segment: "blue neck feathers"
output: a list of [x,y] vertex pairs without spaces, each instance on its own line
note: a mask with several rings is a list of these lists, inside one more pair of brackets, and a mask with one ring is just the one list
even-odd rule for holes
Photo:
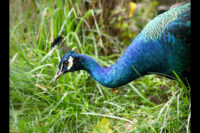
[[[103,85],[107,87],[113,88],[118,87],[124,85],[137,78],[140,76],[148,74],[148,72],[164,72],[166,65],[162,65],[165,64],[159,60],[164,60],[165,56],[162,56],[158,57],[155,55],[159,53],[159,47],[155,47],[156,42],[152,43],[148,42],[147,46],[146,42],[135,39],[129,46],[124,53],[119,59],[116,63],[107,68],[104,68],[99,65],[95,60],[88,56],[84,55],[79,55],[80,61],[83,67],[82,68],[88,72],[92,77]],[[160,50],[161,54],[165,50]],[[149,49],[152,49],[152,52],[149,51]],[[160,55],[164,55],[164,52],[163,54]],[[137,44],[140,43],[139,45]]]

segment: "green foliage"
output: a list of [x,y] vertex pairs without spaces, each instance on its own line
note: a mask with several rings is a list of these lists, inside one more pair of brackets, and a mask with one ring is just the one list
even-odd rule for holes
[[98,123],[93,130],[92,133],[112,133],[112,131],[109,127],[110,123],[108,119],[104,118],[99,122]]
[[[118,16],[118,17],[114,25],[114,27],[120,31],[121,32],[116,32],[119,34],[117,35],[120,41],[121,41],[128,46],[132,40],[132,39],[136,37],[149,21],[157,15],[156,7],[158,6],[158,2],[154,0],[153,1],[143,2],[145,3],[140,3],[139,2],[140,6],[138,4],[138,6],[134,12],[132,17],[128,18],[130,17]],[[124,13],[126,13],[128,11],[124,9]],[[136,5],[137,6],[137,2]]]
[[81,1],[54,1],[50,0],[44,1],[17,1],[11,0],[10,3],[10,77],[9,81],[10,83],[10,132],[50,132],[54,133],[63,132],[91,132],[103,126],[107,129],[103,131],[124,132],[185,132],[190,130],[190,90],[182,84],[180,80],[174,81],[154,75],[145,76],[138,79],[125,86],[118,88],[118,92],[112,92],[112,90],[104,87],[93,80],[89,74],[83,71],[65,74],[54,83],[53,78],[56,73],[59,61],[65,52],[58,47],[50,49],[51,40],[61,34],[64,36],[65,44],[69,48],[81,53],[89,55],[102,65],[106,67],[112,65],[121,54],[112,53],[110,56],[100,55],[102,49],[106,49],[102,37],[107,38],[114,49],[119,50],[124,49],[128,46],[119,46],[119,41],[101,31],[97,22],[95,21],[95,28],[91,29],[89,23],[85,20],[91,16],[95,20],[94,11],[90,10],[84,12],[80,17],[77,12],[81,10],[79,7]]

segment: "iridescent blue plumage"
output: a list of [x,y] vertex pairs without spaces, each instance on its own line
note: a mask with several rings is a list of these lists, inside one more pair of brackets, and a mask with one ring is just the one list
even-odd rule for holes
[[[73,52],[68,52],[62,59],[59,66],[59,76],[64,73],[79,70],[86,70],[92,77],[103,85],[107,87],[115,88],[124,85],[141,76],[151,73],[161,73],[173,76],[172,70],[176,72],[178,75],[182,76],[181,74],[190,62],[190,13],[190,3],[181,6],[175,7],[151,20],[141,32],[133,41],[118,60],[115,64],[107,68],[102,67],[94,60],[90,57]],[[67,70],[67,65],[63,64],[63,62],[67,62],[71,56],[73,59],[73,64],[71,68]],[[57,75],[56,79],[59,77]]]

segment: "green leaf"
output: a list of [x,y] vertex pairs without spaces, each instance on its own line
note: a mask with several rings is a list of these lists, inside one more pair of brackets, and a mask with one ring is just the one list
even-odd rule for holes
[[112,133],[112,130],[109,128],[110,122],[108,119],[104,118],[99,122],[99,120],[97,124],[95,127],[92,132],[93,133]]

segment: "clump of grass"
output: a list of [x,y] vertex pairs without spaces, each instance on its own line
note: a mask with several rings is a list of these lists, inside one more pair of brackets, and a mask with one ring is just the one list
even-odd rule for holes
[[[97,22],[95,24],[95,28],[92,30],[86,20],[87,17],[91,17],[95,20],[94,10],[87,10],[82,16],[78,16],[76,12],[80,10],[77,5],[80,5],[80,1],[74,1],[68,0],[66,1],[30,1],[26,2],[18,1],[10,1],[10,95],[10,132],[89,132],[93,131],[99,121],[101,121],[104,117],[109,120],[109,130],[116,132],[175,132],[189,132],[190,128],[190,90],[182,84],[178,77],[178,82],[163,78],[153,75],[145,76],[134,81],[129,84],[119,88],[118,92],[112,92],[112,90],[104,87],[93,80],[89,74],[83,71],[66,74],[60,78],[56,83],[52,82],[54,76],[56,72],[60,58],[66,53],[58,47],[50,49],[50,44],[53,38],[60,34],[64,35],[65,43],[69,48],[81,53],[86,54],[92,57],[104,66],[111,66],[121,54],[113,54],[109,56],[103,56],[99,55],[100,49],[106,49],[102,41],[101,36],[108,38],[115,48],[119,48],[119,42],[101,31]],[[83,27],[86,25],[88,26],[87,33],[87,37]],[[100,34],[100,38],[96,39],[96,34]]]

